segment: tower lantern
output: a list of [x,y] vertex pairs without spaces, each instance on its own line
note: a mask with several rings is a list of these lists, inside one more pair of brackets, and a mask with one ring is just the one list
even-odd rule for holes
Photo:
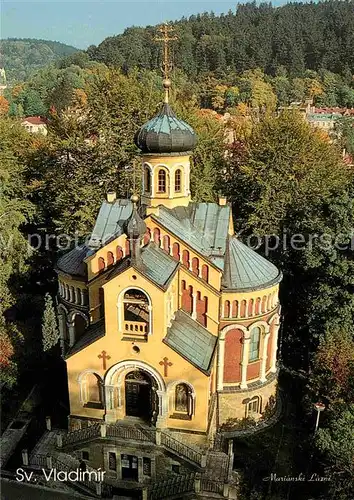
[[154,39],[163,42],[163,62],[162,66],[163,78],[163,85],[165,92],[164,101],[158,114],[142,126],[135,135],[135,143],[142,153],[143,167],[143,183],[142,203],[152,208],[163,205],[171,209],[177,206],[186,206],[191,202],[190,191],[190,156],[197,143],[197,137],[192,127],[176,116],[169,104],[169,92],[171,85],[170,75],[172,66],[169,55],[169,43],[178,38],[173,35],[173,27],[167,24],[159,27],[160,36]]

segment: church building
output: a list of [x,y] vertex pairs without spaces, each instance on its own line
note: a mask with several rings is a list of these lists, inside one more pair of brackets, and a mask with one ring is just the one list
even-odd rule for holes
[[[161,475],[176,474],[191,467],[192,455],[183,462],[183,445],[198,453],[213,448],[215,436],[229,419],[259,419],[275,397],[277,385],[277,353],[279,322],[278,292],[282,274],[275,266],[245,244],[235,235],[231,208],[224,197],[217,203],[193,203],[190,188],[191,155],[198,141],[194,129],[175,115],[168,102],[169,80],[164,79],[166,98],[158,114],[140,128],[135,135],[135,143],[141,152],[142,170],[142,195],[118,200],[114,192],[109,192],[99,211],[89,242],[70,251],[58,260],[57,269],[59,283],[58,310],[63,354],[66,361],[70,404],[69,429],[64,445],[91,467],[103,468],[112,479],[142,482]],[[154,446],[147,446],[150,433],[159,433]],[[147,438],[140,446],[133,445],[139,434]],[[74,438],[86,432],[90,439]],[[115,437],[125,438],[117,446]],[[161,446],[170,453],[161,453]]]

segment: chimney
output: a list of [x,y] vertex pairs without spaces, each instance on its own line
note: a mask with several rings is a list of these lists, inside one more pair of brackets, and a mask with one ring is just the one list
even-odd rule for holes
[[107,192],[107,199],[108,203],[114,203],[116,200],[116,192],[114,191],[111,191]]
[[224,196],[219,196],[219,203],[218,201],[219,206],[225,206],[227,203],[227,198]]

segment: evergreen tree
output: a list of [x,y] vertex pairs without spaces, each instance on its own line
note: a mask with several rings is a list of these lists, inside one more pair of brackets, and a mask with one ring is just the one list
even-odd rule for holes
[[54,307],[52,298],[50,294],[46,292],[45,299],[45,307],[43,315],[42,324],[42,337],[43,349],[45,352],[51,350],[57,343],[59,339],[59,333],[57,324],[56,313]]

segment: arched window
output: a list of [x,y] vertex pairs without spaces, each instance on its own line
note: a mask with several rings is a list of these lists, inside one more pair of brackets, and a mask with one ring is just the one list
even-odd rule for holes
[[189,260],[190,258],[188,250],[183,250],[182,257],[182,261],[184,266],[186,266],[189,270],[190,262]]
[[261,303],[261,299],[259,296],[256,300],[255,309],[255,314],[256,316],[260,314]]
[[164,251],[166,251],[169,255],[170,251],[170,237],[167,235],[166,234],[163,238],[163,247]]
[[153,232],[153,239],[156,245],[160,246],[160,230],[159,228],[155,228]]
[[263,296],[261,306],[261,310],[264,314],[266,312],[266,308],[267,298],[266,296]]
[[259,396],[255,396],[248,401],[246,405],[246,417],[252,417],[260,413],[261,411],[261,401]]
[[123,298],[124,318],[124,322],[123,331],[125,335],[132,335],[143,336],[149,333],[150,317],[150,310],[148,298],[145,293],[140,290],[132,288],[126,291]]
[[192,286],[188,286],[188,288],[186,288],[186,284],[184,280],[182,282],[182,309],[187,313],[191,315],[193,311],[193,288]]
[[165,193],[166,191],[166,172],[164,169],[160,169],[158,172],[158,192],[161,193]]
[[251,298],[248,303],[248,317],[252,317],[254,314],[253,310],[254,304],[254,300]]
[[191,388],[187,384],[181,383],[176,385],[175,392],[175,412],[185,414],[191,417],[194,411],[193,404],[193,396]]
[[126,239],[125,244],[125,256],[129,256],[130,254],[130,243],[128,239]]
[[143,241],[144,245],[146,245],[150,242],[151,238],[151,231],[148,227],[144,236],[144,240]]
[[267,309],[268,311],[272,309],[271,301],[272,295],[273,294],[269,294],[267,300]]
[[238,316],[238,301],[236,300],[235,299],[232,303],[232,316],[233,318],[237,318]]
[[245,318],[246,316],[247,307],[247,303],[246,300],[242,300],[241,302],[240,311],[240,316],[241,318]]
[[118,263],[123,257],[123,250],[121,246],[117,246],[116,249],[116,259]]
[[230,301],[228,300],[226,300],[224,304],[224,316],[225,318],[229,318],[230,316]]
[[94,373],[88,373],[81,379],[81,399],[84,406],[90,408],[103,409],[102,386],[100,377]]
[[249,356],[249,361],[254,361],[258,359],[259,357],[260,341],[261,333],[261,329],[258,327],[253,327],[251,331],[250,337]]
[[197,276],[199,276],[199,259],[195,257],[192,260],[192,272]]
[[114,257],[112,252],[110,251],[108,252],[107,253],[107,266],[112,266],[114,263]]
[[172,253],[173,258],[177,260],[178,262],[180,259],[180,248],[179,243],[175,242],[174,244],[173,242]]
[[202,279],[206,281],[207,283],[208,281],[209,273],[209,269],[207,265],[204,264],[202,267]]
[[75,340],[77,340],[82,337],[85,332],[87,325],[87,321],[83,315],[77,313],[73,318],[74,329],[75,333]]
[[150,193],[151,191],[151,174],[150,170],[146,165],[144,171],[144,176],[145,192]]
[[105,268],[105,259],[104,261],[103,257],[99,257],[98,262],[98,266],[99,272],[103,271]]
[[175,173],[175,184],[174,188],[175,192],[181,192],[181,170],[179,169],[177,169]]

